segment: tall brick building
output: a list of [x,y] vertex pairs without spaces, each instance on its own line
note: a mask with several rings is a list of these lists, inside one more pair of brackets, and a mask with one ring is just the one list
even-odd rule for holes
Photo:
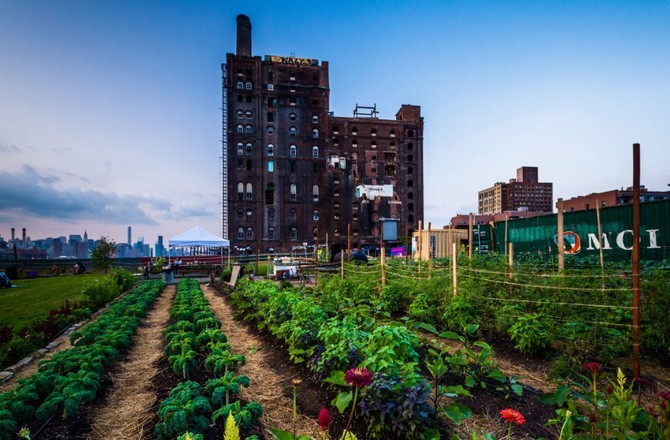
[[517,170],[517,179],[510,179],[509,183],[497,182],[491,187],[478,192],[478,213],[491,215],[507,211],[513,211],[526,210],[532,212],[553,212],[553,184],[549,182],[539,182],[537,167],[522,167]]
[[344,243],[350,227],[352,248],[378,244],[381,231],[381,219],[396,219],[400,236],[417,228],[418,221],[423,218],[423,121],[419,106],[402,105],[394,120],[378,119],[376,107],[356,106],[353,117],[335,117],[329,110],[329,62],[313,59],[267,55],[262,58],[251,54],[251,24],[248,17],[241,15],[237,17],[237,54],[228,54],[223,65],[223,235],[229,239],[234,247],[255,247],[258,242],[261,250],[290,251],[293,246],[326,241]]

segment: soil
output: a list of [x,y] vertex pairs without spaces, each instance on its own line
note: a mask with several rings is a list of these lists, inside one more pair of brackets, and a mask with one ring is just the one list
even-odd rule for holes
[[[179,380],[171,371],[163,354],[164,341],[162,331],[168,325],[170,307],[175,293],[175,286],[170,286],[161,295],[139,327],[134,346],[117,361],[111,371],[104,377],[99,399],[90,405],[85,405],[74,417],[64,420],[57,415],[43,428],[36,423],[29,426],[35,439],[153,439],[159,405]],[[331,438],[338,438],[346,422],[346,415],[339,415],[330,403],[337,393],[302,366],[291,362],[286,348],[271,334],[257,330],[253,323],[235,320],[234,309],[228,301],[229,288],[224,284],[202,285],[203,292],[210,303],[234,352],[245,356],[247,362],[238,371],[251,379],[250,387],[243,390],[240,397],[244,402],[257,401],[264,409],[260,427],[251,432],[261,438],[273,438],[266,430],[271,427],[291,432],[293,428],[293,378],[302,380],[297,393],[297,432],[321,439],[321,432],[315,421],[322,406],[329,408],[334,420],[330,432]],[[521,355],[508,342],[493,342],[496,364],[506,375],[518,377],[525,387],[523,398],[508,398],[489,389],[472,391],[474,396],[460,401],[473,409],[473,416],[454,429],[461,438],[470,438],[473,431],[479,434],[490,432],[497,438],[505,437],[508,426],[501,421],[499,413],[502,408],[514,408],[523,413],[528,423],[514,427],[512,437],[516,439],[558,438],[558,427],[545,427],[545,422],[556,415],[554,410],[539,401],[540,393],[554,390],[555,384],[548,379],[549,362],[541,356]],[[644,405],[650,407],[659,392],[668,390],[670,373],[667,368],[657,367],[644,368],[651,385],[640,392]],[[222,438],[221,430],[214,425],[205,435],[206,439]],[[351,428],[361,440],[365,439],[365,426],[356,425]],[[35,362],[20,372],[23,376],[37,366]],[[440,339],[440,343],[458,346],[454,341]],[[433,335],[424,335],[428,341],[437,338]],[[9,388],[11,384],[5,383],[2,388]],[[59,349],[67,348],[62,343]]]

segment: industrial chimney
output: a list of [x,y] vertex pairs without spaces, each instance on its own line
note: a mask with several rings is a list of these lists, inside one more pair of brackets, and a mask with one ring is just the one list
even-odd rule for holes
[[241,14],[237,16],[237,55],[246,56],[252,57],[251,46],[251,23],[249,17],[245,15]]
[[22,246],[25,250],[26,246],[27,248],[26,243],[26,239],[27,235],[26,232],[26,228],[22,228]]
[[11,228],[11,241],[14,246],[15,238],[15,228]]

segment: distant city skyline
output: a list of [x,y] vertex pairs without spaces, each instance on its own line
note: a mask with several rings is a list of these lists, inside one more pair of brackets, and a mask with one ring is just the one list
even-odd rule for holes
[[37,0],[28,2],[3,2],[0,26],[0,234],[8,237],[11,227],[28,229],[29,236],[56,236],[69,231],[126,242],[127,225],[153,245],[160,234],[168,239],[198,224],[220,236],[221,66],[227,53],[235,51],[235,16],[241,12],[252,18],[253,55],[292,55],[330,61],[330,109],[337,116],[349,116],[356,105],[377,105],[381,118],[390,118],[402,104],[420,105],[424,119],[425,221],[441,227],[454,215],[477,211],[477,192],[497,181],[507,181],[510,171],[524,166],[538,167],[541,181],[554,183],[554,200],[631,186],[632,143],[641,143],[641,183],[651,190],[665,190],[670,182],[670,85],[670,1],[464,2],[443,1],[355,2],[260,1],[234,4],[211,1],[191,3],[50,1]]

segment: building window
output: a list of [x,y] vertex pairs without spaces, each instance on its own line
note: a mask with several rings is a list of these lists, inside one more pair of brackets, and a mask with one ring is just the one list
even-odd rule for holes
[[407,155],[407,161],[411,161],[409,162],[413,161],[413,156],[414,155],[411,154]]
[[289,135],[293,137],[295,137],[297,134],[297,128],[295,126],[291,126],[289,129]]
[[296,201],[297,199],[297,188],[296,184],[291,184],[290,187],[290,200],[292,201]]
[[237,84],[237,89],[243,89],[244,87],[244,85],[242,81],[238,81]]
[[313,138],[317,138],[319,137],[319,133],[318,129],[313,129],[312,132],[312,136]]
[[414,209],[414,204],[412,203],[410,203],[406,206],[408,206],[408,210],[411,211],[415,210]]
[[271,228],[268,228],[268,239],[273,240],[275,239],[275,229],[273,227],[269,227]]
[[237,126],[237,134],[242,134],[244,133],[244,129],[243,125],[239,124]]
[[248,156],[252,155],[253,151],[253,147],[251,143],[247,143],[246,146],[246,155]]
[[312,118],[312,123],[317,124],[319,121],[319,117],[317,115],[313,115]]
[[319,156],[319,151],[318,146],[313,146],[312,151],[312,157],[314,158],[318,158]]
[[396,131],[392,129],[391,131],[390,129],[390,137],[394,137],[396,136],[395,132]]
[[274,162],[270,160],[270,161],[267,162],[268,168],[268,172],[272,173],[273,171],[274,173]]
[[241,142],[237,144],[237,155],[244,155],[244,146]]
[[247,219],[248,218],[252,217],[253,213],[254,212],[250,209],[247,209],[246,212]]
[[247,125],[246,124],[245,131],[247,135],[251,135],[253,133],[253,129],[251,125]]
[[252,171],[253,168],[252,164],[253,164],[252,160],[248,160],[247,159],[246,164],[247,171]]
[[407,137],[411,138],[414,137],[414,130],[411,130],[411,129],[407,131]]
[[[274,196],[275,186],[273,183],[269,183],[266,188],[265,195],[265,203],[268,205],[273,205],[274,203]],[[274,212],[271,213],[274,215]]]
[[413,200],[413,192],[409,192],[408,194],[408,198],[409,200]]
[[293,227],[292,227],[290,231],[290,236],[291,241],[296,241],[298,237],[297,228]]
[[316,239],[318,234],[318,228],[316,227],[314,227],[313,230],[312,229],[314,239]]
[[270,112],[267,112],[267,122],[274,122],[274,113]]
[[374,139],[371,143],[371,148],[372,148],[376,149],[377,147],[377,141],[375,140]]
[[247,119],[252,119],[253,117],[253,112],[251,110],[247,110],[245,114]]
[[277,106],[277,98],[273,97],[268,97],[268,106],[269,108],[273,108]]
[[413,167],[408,167],[407,172],[408,175],[412,175],[413,173]]
[[267,145],[267,155],[269,156],[273,156],[274,148],[273,144],[271,143]]
[[313,219],[314,221],[318,221],[319,219],[319,214],[317,210],[314,210],[313,213]]
[[244,183],[240,182],[238,182],[237,186],[238,200],[243,200],[244,194]]
[[357,135],[358,133],[358,129],[356,127],[352,127],[351,132],[352,135]]
[[408,151],[412,151],[413,149],[413,142],[412,144],[411,142],[407,144],[407,149]]
[[246,82],[245,86],[246,90],[251,90],[252,88],[252,83],[250,82]]
[[238,209],[237,212],[237,217],[239,220],[243,220],[244,216],[244,213],[242,209]]
[[289,156],[293,158],[295,158],[297,155],[297,149],[296,145],[290,145],[289,150]]
[[414,216],[415,215],[412,214],[408,215],[408,221],[409,223],[413,223],[414,221]]
[[297,211],[295,209],[291,209],[290,212],[290,220],[296,220],[297,218]]
[[243,227],[239,227],[237,231],[237,239],[242,240],[244,239],[244,229]]
[[319,170],[319,163],[317,162],[313,162],[313,172],[318,172]]
[[242,159],[238,159],[237,162],[237,170],[242,171],[243,171],[245,167],[244,164],[244,160]]
[[268,221],[274,221],[275,219],[275,212],[274,208],[269,208],[268,211]]
[[290,171],[291,173],[295,173],[297,170],[297,162],[293,160],[291,161],[290,162]]
[[289,117],[290,121],[295,122],[297,120],[297,116],[296,113],[293,112],[289,114]]
[[244,113],[243,110],[238,110],[237,113],[237,117],[241,119],[242,118],[244,117]]
[[243,96],[241,95],[237,95],[237,101],[238,103],[242,103],[243,101]]
[[334,126],[333,129],[333,135],[338,135],[339,133],[339,128],[338,126]]
[[312,190],[313,201],[315,202],[319,200],[319,189],[318,185],[313,185]]
[[268,126],[267,131],[269,135],[275,134],[274,133],[274,127],[272,126]]
[[273,84],[268,84],[267,86],[267,90],[269,91],[273,91],[274,89],[274,88]]
[[407,181],[407,186],[409,187],[413,187],[413,179],[412,181],[411,179]]
[[289,102],[289,106],[295,107],[297,104],[297,102],[295,98],[290,98]]
[[377,130],[376,128],[372,128],[371,132],[371,136],[377,136]]
[[251,200],[253,195],[253,187],[252,183],[247,183],[246,186],[246,198],[247,200]]
[[336,213],[333,214],[333,220],[335,221],[339,221],[340,219],[340,214],[336,212]]
[[358,142],[357,140],[353,140],[352,143],[352,148],[357,148],[358,146]]
[[246,239],[249,240],[253,240],[254,236],[253,232],[253,228],[249,227],[246,230]]
[[252,101],[253,99],[251,95],[247,95],[245,101],[248,103],[252,103]]

